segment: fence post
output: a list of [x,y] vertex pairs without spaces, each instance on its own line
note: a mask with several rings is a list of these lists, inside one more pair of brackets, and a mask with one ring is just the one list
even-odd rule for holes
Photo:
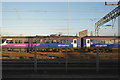
[[37,56],[36,45],[34,48],[34,72],[37,72]]
[[67,71],[68,64],[68,60],[67,49],[67,45],[65,48],[65,60],[66,58],[65,63],[66,73]]
[[99,72],[99,48],[97,47],[96,59],[96,72]]

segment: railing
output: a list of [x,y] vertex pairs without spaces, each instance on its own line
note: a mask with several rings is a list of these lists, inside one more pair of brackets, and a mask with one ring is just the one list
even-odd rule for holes
[[[72,52],[68,52],[67,50],[68,50],[66,46],[65,49],[66,51],[61,53],[65,55],[64,59],[46,59],[47,61],[46,60],[47,63],[51,62],[56,63],[64,63],[65,67],[65,70],[67,73],[69,68],[70,70],[69,64],[74,64],[72,63],[76,64],[87,63],[94,63],[97,65],[94,65],[94,70],[96,67],[96,72],[98,72],[99,74],[100,68],[100,62],[105,60],[100,60],[100,55],[101,55],[99,51],[100,51],[100,48],[96,48],[96,53],[93,54],[97,56],[94,57],[94,59],[88,59],[87,61],[87,57],[85,61],[85,59],[81,60],[83,59],[75,59],[77,60],[73,59],[70,59],[69,56],[70,54],[71,56]],[[34,50],[34,71],[37,72],[37,70],[38,66],[37,68],[38,62],[42,61],[42,59],[37,59],[37,53],[36,48],[37,48],[35,45]],[[81,54],[79,55],[89,55],[85,53]],[[88,69],[91,69],[89,67],[88,65]],[[83,66],[81,69],[84,68],[85,69]],[[72,70],[74,68],[73,66]],[[115,54],[117,54],[116,52]],[[44,60],[43,61],[44,63]],[[106,61],[107,63],[107,60]]]

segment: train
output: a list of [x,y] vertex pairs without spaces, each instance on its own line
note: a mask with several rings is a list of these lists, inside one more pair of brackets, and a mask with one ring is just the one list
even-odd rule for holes
[[48,51],[50,52],[54,51],[55,52],[72,51],[95,51],[97,47],[98,48],[99,48],[103,51],[111,51],[113,49],[118,49],[120,46],[120,37],[118,36],[87,36],[83,37],[73,36],[14,36],[12,37],[8,36],[4,37],[6,36],[2,37],[2,44],[1,44],[3,52],[4,51],[11,51],[28,52],[32,52],[36,49],[37,51],[44,52]]

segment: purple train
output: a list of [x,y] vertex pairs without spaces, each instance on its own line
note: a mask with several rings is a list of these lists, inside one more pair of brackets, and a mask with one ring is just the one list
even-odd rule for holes
[[35,47],[36,46],[37,46],[37,50],[42,51],[63,51],[63,49],[66,50],[63,48],[68,47],[70,52],[71,51],[72,51],[76,48],[80,48],[80,38],[72,36],[67,37],[69,36],[55,37],[45,36],[39,37],[35,36],[33,37],[3,37],[2,40],[2,46],[3,50],[12,51],[25,51],[23,52],[29,51],[33,51]]
[[30,52],[34,50],[35,46],[37,46],[37,51],[57,51],[62,52],[60,51],[64,51],[66,50],[65,46],[66,48],[67,46],[67,51],[72,51],[84,49],[91,49],[91,50],[97,47],[99,47],[103,49],[108,48],[116,48],[120,47],[120,41],[119,37],[109,36],[98,36],[100,37],[94,36],[87,36],[82,38],[75,36],[53,36],[55,37],[47,36],[38,36],[28,37],[30,36],[26,37],[22,37],[16,36],[18,37],[13,36],[15,37],[2,37],[2,45],[1,43],[3,51],[19,51],[28,52],[28,51]]

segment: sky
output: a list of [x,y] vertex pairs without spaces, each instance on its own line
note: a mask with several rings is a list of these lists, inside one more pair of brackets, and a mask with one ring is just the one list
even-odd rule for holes
[[[91,32],[92,31],[94,35],[95,27],[95,23],[98,21],[117,6],[106,6],[105,7],[104,2],[66,2],[2,2],[2,9],[0,12],[2,12],[2,16],[1,20],[2,20],[1,34],[4,35],[21,35],[19,34],[28,35],[45,35],[56,34],[60,33],[68,35],[77,35],[75,34],[81,31],[87,29],[89,32],[89,36]],[[99,35],[104,36],[113,36],[113,35],[118,33],[118,24],[117,26],[118,21],[116,20],[113,29],[112,27],[108,27],[102,26],[100,30]],[[106,23],[106,25],[110,24],[111,26],[112,22],[111,20],[110,22]]]
[[106,2],[104,1],[111,2],[118,2],[120,0],[1,0],[1,2],[69,2],[67,1],[74,2]]

